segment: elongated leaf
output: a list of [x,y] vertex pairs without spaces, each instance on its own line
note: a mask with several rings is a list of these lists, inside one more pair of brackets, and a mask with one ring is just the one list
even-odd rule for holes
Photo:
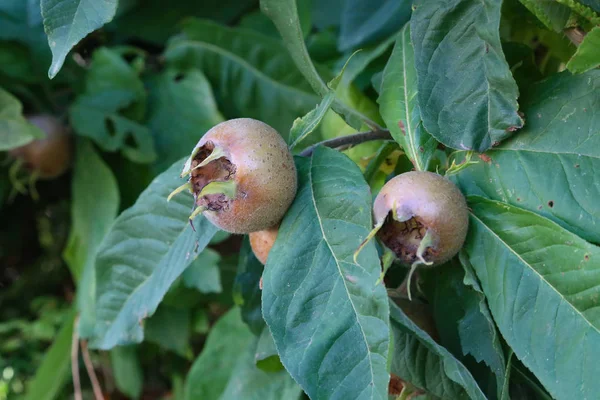
[[78,326],[79,336],[86,339],[91,336],[93,332],[95,321],[96,272],[94,266],[97,249],[112,225],[118,213],[119,201],[119,195],[117,183],[111,171],[94,149],[91,143],[85,138],[77,141],[76,156],[72,184],[72,203],[71,208],[72,224],[68,242],[63,255],[78,285],[77,298],[77,310],[80,316]]
[[150,118],[148,125],[154,138],[158,155],[156,169],[160,172],[182,157],[189,154],[205,132],[224,120],[217,108],[212,89],[204,74],[196,68],[180,69],[173,67],[164,71],[152,81],[149,99],[149,112]]
[[600,353],[600,316],[598,305],[600,257],[600,249],[590,244],[551,221],[534,213],[502,203],[478,197],[469,197],[472,213],[465,253],[476,272],[488,301],[491,312],[504,338],[520,360],[532,371],[554,398],[569,399],[576,393],[579,398],[593,398],[600,391],[600,382],[597,378],[600,368],[596,360]]
[[201,354],[194,362],[186,379],[185,386],[185,400],[192,400],[200,399],[209,400],[220,398],[234,372],[233,370],[236,365],[241,354],[245,353],[247,349],[254,341],[254,336],[247,328],[242,320],[239,308],[235,307],[222,316],[212,328]]
[[317,127],[329,109],[335,98],[335,93],[330,91],[316,107],[303,117],[295,120],[290,133],[290,149],[292,149],[301,141],[313,132]]
[[28,384],[26,400],[52,400],[56,398],[69,377],[71,363],[70,359],[71,351],[71,344],[74,326],[75,312],[71,311],[65,323],[56,336],[56,338],[51,346],[45,354],[43,359],[37,370],[33,380]]
[[141,394],[143,386],[143,372],[137,352],[137,346],[119,346],[110,351],[111,364],[116,386],[122,393],[133,399],[138,399]]
[[243,320],[255,335],[260,335],[265,326],[261,308],[261,293],[259,283],[263,273],[264,267],[255,256],[250,246],[248,238],[245,238],[240,251],[236,276],[234,282],[232,293],[235,304],[240,307]]
[[90,33],[112,20],[116,12],[118,0],[41,0],[41,10],[45,31],[48,36],[48,42],[53,55],[52,64],[47,74],[51,79],[59,72],[69,51],[82,39]]
[[202,70],[212,84],[223,113],[229,117],[237,117],[241,116],[259,119],[271,125],[286,138],[295,118],[308,112],[318,103],[318,99],[297,69],[280,41],[262,35],[252,31],[230,28],[207,21],[190,19],[183,24],[183,35],[170,43],[164,55],[171,66],[182,69],[195,68]]
[[0,87],[0,151],[9,150],[26,144],[37,138],[41,138],[45,136],[40,129],[27,121],[22,113],[22,105],[18,99]]
[[499,35],[499,27],[501,2],[494,0],[452,0],[441,2],[434,0],[419,0],[413,5],[414,11],[411,20],[411,35],[415,51],[415,63],[418,75],[418,94],[424,127],[436,139],[447,146],[458,149],[483,151],[506,138],[524,124],[517,112],[518,89],[502,52]]
[[[260,0],[261,11],[270,17],[279,31],[288,50],[296,65],[313,89],[320,97],[324,98],[330,91],[317,70],[311,59],[306,46],[298,15],[296,0]],[[347,123],[355,129],[360,129],[363,124],[371,126],[376,126],[370,119],[361,113],[336,99],[331,107],[339,114],[344,116]]]
[[523,102],[527,124],[519,134],[495,150],[487,153],[486,162],[481,162],[462,171],[456,178],[461,189],[468,194],[480,195],[522,207],[543,215],[590,241],[600,243],[600,204],[596,199],[600,198],[600,183],[598,176],[600,169],[600,122],[597,105],[600,100],[600,71],[591,71],[582,75],[573,76],[565,72],[532,86]]
[[386,369],[389,336],[387,296],[383,285],[376,285],[380,272],[380,266],[374,244],[370,243],[360,254],[357,265],[353,260],[354,253],[371,228],[371,198],[368,187],[358,167],[344,155],[328,148],[317,148],[310,159],[298,159],[299,187],[297,196],[280,227],[277,240],[270,252],[263,278],[263,315],[271,331],[283,364],[294,378],[312,399],[338,398],[387,399],[388,375]]
[[341,51],[345,51],[363,46],[372,42],[386,37],[397,31],[410,19],[411,11],[411,2],[402,0],[371,0],[366,2],[361,0],[346,0],[344,4],[341,17],[340,35],[338,41],[338,46]]
[[410,25],[406,24],[398,37],[392,54],[384,70],[383,75],[380,95],[378,99],[380,106],[380,112],[393,137],[402,147],[417,170],[426,171],[430,160],[437,146],[437,142],[423,127],[417,95],[417,75],[414,63],[414,53],[410,38]]
[[600,27],[596,26],[587,34],[582,42],[579,46],[576,52],[566,65],[567,69],[573,73],[582,73],[596,67],[600,66],[600,51],[598,50],[600,47]]
[[202,216],[197,217],[194,222],[197,233],[193,232],[188,220],[193,202],[191,196],[180,195],[167,202],[167,196],[182,183],[179,176],[185,158],[173,164],[166,172],[157,177],[141,195],[135,204],[120,215],[99,249],[96,264],[97,281],[96,308],[97,322],[93,347],[108,349],[118,345],[140,342],[143,338],[142,321],[154,312],[170,286],[204,248],[218,229]]
[[391,372],[403,379],[428,393],[443,399],[486,399],[468,370],[443,347],[437,344],[428,334],[411,321],[395,303],[390,302],[390,314],[391,320],[390,324],[393,338]]

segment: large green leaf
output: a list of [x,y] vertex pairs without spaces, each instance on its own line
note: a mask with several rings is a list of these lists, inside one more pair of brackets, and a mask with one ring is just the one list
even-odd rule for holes
[[527,125],[519,134],[495,150],[486,153],[488,162],[481,162],[462,171],[455,179],[465,193],[492,198],[542,214],[582,237],[593,242],[600,243],[600,194],[600,121],[598,107],[600,100],[600,71],[594,70],[582,75],[571,76],[567,71],[530,87],[523,103]]
[[584,39],[573,56],[566,65],[567,69],[573,73],[581,73],[600,66],[600,27],[596,26],[584,37]]
[[199,68],[210,80],[224,115],[231,117],[245,116],[262,120],[275,128],[286,138],[295,118],[308,112],[318,103],[318,97],[313,94],[308,84],[299,72],[280,41],[270,38],[249,30],[229,28],[212,22],[192,19],[183,24],[184,34],[171,42],[165,53],[165,58],[172,66],[183,69],[190,68]]
[[454,356],[443,347],[439,345],[424,331],[411,321],[395,303],[390,302],[390,314],[391,320],[390,324],[393,338],[392,349],[391,372],[410,383],[432,395],[449,400],[469,399],[473,400],[478,399],[485,400],[486,398],[465,366],[458,361]]
[[259,283],[263,273],[264,267],[261,263],[255,256],[250,246],[248,238],[245,238],[239,253],[237,272],[233,286],[232,293],[235,304],[240,307],[242,318],[255,335],[260,335],[265,326],[261,308],[261,292]]
[[18,99],[0,87],[0,151],[9,150],[26,144],[37,138],[42,138],[44,135],[41,130],[26,120],[22,113],[22,106]]
[[417,0],[413,6],[414,10],[411,20],[411,35],[415,51],[415,63],[418,75],[418,97],[425,129],[438,140],[447,146],[458,149],[484,151],[509,136],[524,124],[517,112],[518,89],[503,54],[498,31],[499,27],[501,2],[496,0],[450,0],[442,2],[435,0]]
[[118,0],[104,0],[100,2],[93,0],[41,0],[41,10],[45,31],[48,36],[48,41],[53,56],[52,63],[47,75],[52,78],[59,72],[69,51],[82,39],[90,33],[113,19],[117,8]]
[[206,248],[202,253],[201,252],[191,265],[186,268],[182,275],[182,280],[185,287],[194,288],[203,293],[218,293],[222,292],[222,288],[220,275],[219,264],[221,260],[219,253],[214,250]]
[[194,362],[186,379],[185,388],[185,400],[192,400],[200,399],[205,400],[216,400],[220,398],[234,372],[235,367],[240,357],[254,341],[254,336],[242,321],[239,308],[235,307],[222,316],[212,328],[201,354]]
[[180,195],[167,202],[167,196],[181,184],[179,174],[185,159],[181,159],[156,178],[140,196],[136,203],[120,215],[99,249],[96,264],[97,291],[96,296],[96,311],[97,323],[93,345],[98,348],[108,349],[118,345],[140,342],[143,338],[142,321],[153,314],[168,289],[175,280],[205,247],[218,229],[202,216],[197,217],[194,221],[196,234],[188,222],[193,200],[190,195]]
[[43,359],[38,367],[35,375],[32,381],[28,384],[26,400],[51,400],[56,399],[70,374],[71,358],[71,345],[73,333],[75,316],[75,312],[71,310],[63,326],[57,334],[53,343],[45,354]]
[[359,47],[384,38],[399,30],[410,18],[411,12],[411,2],[404,0],[372,0],[368,1],[358,0],[346,0],[341,15],[340,34],[338,40],[338,45],[341,51],[345,51]]
[[72,224],[67,245],[64,251],[63,256],[69,267],[78,285],[77,298],[77,310],[80,316],[78,327],[79,334],[83,339],[92,336],[95,318],[96,273],[94,267],[95,258],[98,247],[112,225],[118,213],[119,201],[119,194],[116,181],[111,171],[94,149],[92,144],[86,139],[77,140],[76,153],[72,183],[72,195],[71,212]]
[[272,248],[265,268],[263,294],[263,315],[272,333],[282,362],[293,377],[312,399],[338,398],[387,399],[388,374],[386,368],[389,339],[387,295],[383,285],[376,285],[380,272],[380,265],[374,243],[370,243],[360,254],[357,265],[353,260],[353,254],[371,229],[371,198],[369,189],[358,167],[344,155],[327,148],[319,147],[310,159],[298,158],[299,189],[295,200],[280,226],[277,240]]
[[122,393],[133,399],[138,399],[142,393],[143,385],[143,372],[137,351],[138,346],[122,346],[116,347],[110,351],[110,356],[113,375],[117,389]]
[[600,354],[600,316],[598,304],[600,289],[600,249],[590,244],[551,221],[532,212],[502,203],[474,196],[468,199],[472,210],[469,233],[464,251],[475,270],[488,301],[491,312],[504,338],[515,354],[535,375],[551,394],[558,399],[583,398],[594,398],[600,390],[600,382],[597,378],[600,368],[596,361]]
[[218,111],[211,87],[203,73],[195,68],[186,69],[168,68],[152,80],[149,97],[149,117],[148,125],[154,137],[158,156],[156,164],[156,169],[161,172],[178,159],[190,153],[205,132],[225,119]]
[[417,97],[417,75],[414,63],[414,54],[413,47],[410,41],[410,25],[406,24],[398,37],[393,51],[384,70],[380,95],[378,99],[380,106],[380,112],[387,126],[395,140],[400,144],[417,170],[426,171],[430,160],[437,146],[437,141],[424,129],[421,119],[421,113]]

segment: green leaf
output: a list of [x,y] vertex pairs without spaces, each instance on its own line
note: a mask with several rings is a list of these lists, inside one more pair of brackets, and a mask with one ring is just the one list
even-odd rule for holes
[[[315,92],[323,99],[331,90],[324,82],[312,61],[309,54],[304,40],[304,36],[300,25],[297,7],[296,0],[261,0],[260,5],[262,12],[269,16],[279,31],[288,50],[293,60],[298,68]],[[376,123],[358,111],[348,106],[336,99],[331,107],[339,114],[343,115],[347,123],[356,129],[360,129],[363,124],[367,124],[371,127],[376,127]]]
[[232,290],[232,294],[235,304],[240,307],[243,320],[255,335],[260,335],[264,328],[265,324],[262,314],[261,305],[261,291],[259,285],[260,280],[262,276],[264,267],[255,256],[250,246],[247,236],[243,242],[239,255],[237,272]]
[[47,75],[52,79],[60,70],[69,51],[82,39],[93,31],[101,27],[106,23],[111,21],[115,14],[117,7],[118,0],[104,0],[100,2],[93,0],[41,0],[41,11],[45,29],[52,54],[52,63]]
[[171,66],[182,69],[195,68],[202,70],[212,84],[222,111],[228,117],[244,116],[259,119],[273,126],[285,139],[296,116],[306,114],[317,104],[318,100],[279,41],[248,30],[228,28],[208,21],[190,19],[183,24],[183,35],[172,41],[165,52],[165,58]]
[[218,320],[211,330],[201,354],[193,363],[185,383],[185,400],[201,399],[206,400],[219,399],[226,388],[229,380],[233,376],[235,367],[240,357],[253,342],[254,336],[247,328],[241,318],[239,307],[234,307]]
[[310,159],[298,158],[299,189],[296,198],[281,224],[276,242],[271,250],[265,269],[263,291],[263,315],[273,335],[282,363],[312,399],[348,397],[375,399],[387,398],[388,375],[386,369],[389,339],[387,295],[383,285],[376,285],[381,269],[374,243],[370,243],[359,255],[359,265],[353,262],[353,254],[371,229],[371,198],[369,189],[358,167],[344,155],[331,149],[319,147]]
[[191,331],[191,320],[190,309],[173,307],[162,304],[156,311],[146,322],[144,329],[145,340],[156,343],[162,348],[174,351],[181,356],[185,357],[188,350]]
[[418,76],[418,95],[424,127],[431,135],[446,146],[457,149],[483,151],[511,135],[513,131],[523,126],[523,121],[517,113],[518,89],[503,55],[498,31],[499,27],[501,2],[493,0],[474,1],[470,0],[452,0],[441,3],[435,0],[418,0],[413,6],[414,11],[411,20],[411,36],[415,52],[415,63]]
[[380,106],[380,112],[387,126],[395,140],[400,144],[413,164],[416,170],[427,171],[429,163],[437,146],[437,141],[424,129],[421,119],[421,113],[417,97],[417,75],[414,63],[414,53],[410,38],[410,27],[407,23],[399,35],[390,58],[383,73],[380,95],[378,99]]
[[391,320],[390,325],[393,339],[392,352],[391,372],[410,383],[432,395],[445,399],[457,400],[462,399],[486,399],[468,370],[443,347],[439,345],[424,331],[411,321],[395,303],[390,302],[390,314]]
[[560,32],[564,29],[571,14],[571,11],[568,7],[557,2],[549,1],[523,0],[518,0],[530,11],[549,29],[553,30],[556,32]]
[[329,109],[335,98],[335,93],[332,91],[326,95],[323,99],[317,106],[317,107],[301,118],[297,118],[294,122],[290,132],[290,137],[289,139],[290,143],[289,147],[292,149],[301,141],[313,132],[317,127]]
[[462,171],[454,178],[465,193],[484,196],[534,211],[552,220],[582,237],[593,242],[600,243],[600,231],[598,223],[600,216],[600,186],[596,177],[600,168],[600,123],[597,104],[600,100],[600,71],[594,70],[582,75],[571,76],[567,71],[531,86],[522,102],[527,124],[519,134],[493,151],[487,152],[488,162],[481,162]]
[[338,45],[340,51],[345,51],[357,48],[384,38],[397,31],[410,19],[411,11],[411,2],[407,1],[389,0],[372,0],[366,2],[362,0],[346,0],[344,4],[341,16],[340,35],[339,34]]
[[575,53],[566,66],[568,70],[575,74],[582,73],[594,68],[600,66],[600,53],[598,50],[600,47],[600,27],[596,26],[589,32],[587,34]]
[[156,164],[157,171],[161,172],[174,162],[184,156],[189,154],[205,132],[224,120],[217,108],[211,87],[203,73],[196,68],[182,69],[173,67],[167,69],[152,80],[149,98],[149,117],[148,126],[152,133],[156,146],[158,158]]
[[54,342],[46,352],[43,359],[38,367],[34,377],[27,387],[27,391],[26,400],[52,400],[58,397],[70,374],[71,358],[71,345],[73,333],[75,316],[75,311],[68,312],[68,317],[60,330],[56,335]]
[[580,16],[590,21],[591,23],[596,25],[600,23],[600,16],[597,14],[600,13],[600,0],[556,0],[557,2],[565,5],[570,8]]
[[274,340],[267,326],[265,327],[259,337],[254,356],[254,361],[257,367],[262,370],[268,372],[276,372],[284,369],[283,365],[280,360],[275,344]]
[[600,281],[596,272],[600,267],[600,249],[590,244],[551,221],[534,213],[502,203],[474,196],[468,199],[472,210],[469,233],[464,251],[475,270],[488,301],[489,307],[502,335],[515,354],[536,376],[554,398],[572,398],[574,392],[581,398],[594,398],[600,389],[600,382],[597,378],[600,371],[596,358],[600,355],[600,315],[598,311],[598,297]]
[[181,185],[180,172],[185,158],[173,164],[166,172],[157,177],[141,195],[135,204],[120,215],[100,247],[96,260],[96,276],[97,280],[96,309],[97,322],[95,336],[92,345],[97,348],[108,349],[118,345],[140,342],[144,339],[141,324],[144,319],[153,314],[168,289],[175,280],[205,247],[218,229],[202,216],[198,216],[193,222],[198,233],[194,233],[188,221],[193,201],[191,196],[180,195],[167,202],[166,198],[174,189]]
[[110,350],[110,355],[112,370],[112,376],[114,377],[116,386],[120,392],[133,399],[138,399],[142,393],[143,383],[143,370],[137,352],[137,346],[120,346]]
[[199,254],[195,261],[183,272],[182,278],[184,286],[190,288],[194,288],[203,293],[221,293],[222,289],[219,266],[219,263],[221,259],[220,255],[216,251],[207,248],[203,252]]
[[0,87],[0,151],[4,151],[25,145],[35,139],[44,137],[43,132],[37,127],[26,120],[22,113],[22,105],[18,99]]
[[72,222],[68,242],[63,255],[77,283],[77,310],[80,316],[78,326],[79,336],[86,339],[92,335],[95,319],[96,273],[94,265],[97,250],[101,242],[110,229],[118,213],[119,201],[119,194],[116,180],[109,168],[97,153],[90,142],[85,139],[81,139],[76,142],[75,161],[73,169],[71,214]]

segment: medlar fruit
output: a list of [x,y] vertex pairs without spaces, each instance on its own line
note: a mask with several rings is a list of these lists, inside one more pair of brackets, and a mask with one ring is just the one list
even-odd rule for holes
[[248,233],[268,229],[279,223],[295,197],[297,186],[297,175],[293,158],[285,142],[276,130],[263,122],[247,118],[241,118],[223,122],[213,127],[201,138],[184,166],[182,177],[189,175],[188,183],[175,190],[169,197],[187,188],[194,194],[196,209],[189,218],[193,219],[200,211],[210,221],[221,229],[233,233]]
[[260,231],[249,233],[249,239],[252,250],[254,254],[260,262],[264,265],[266,264],[269,253],[277,237],[279,225],[272,228]]

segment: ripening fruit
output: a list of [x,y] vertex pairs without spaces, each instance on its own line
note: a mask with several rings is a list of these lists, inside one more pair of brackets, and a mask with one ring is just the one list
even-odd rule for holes
[[201,212],[214,224],[223,230],[233,233],[248,233],[267,229],[278,224],[293,201],[297,188],[297,176],[293,158],[284,140],[273,128],[263,122],[247,118],[240,118],[227,121],[216,125],[204,135],[194,149],[184,168],[182,176],[190,175],[188,183],[174,191],[171,196],[187,188],[194,194],[196,207],[190,218]]
[[277,237],[279,225],[275,226],[275,227],[260,231],[250,233],[249,238],[251,247],[254,254],[260,262],[264,265],[266,264],[269,253]]
[[447,179],[435,173],[418,171],[412,171],[397,176],[385,184],[375,200],[373,209],[375,222],[380,228],[377,235],[384,245],[392,251],[401,262],[411,267],[415,262],[431,266],[442,264],[458,253],[465,240],[468,228],[468,211],[465,199],[459,189]]
[[10,156],[21,161],[26,168],[33,174],[36,174],[36,178],[45,179],[51,179],[56,178],[66,172],[70,166],[72,161],[72,147],[71,138],[65,126],[56,118],[50,115],[41,114],[28,117],[28,121],[42,130],[46,134],[45,138],[35,140],[23,146],[13,149],[9,152]]

